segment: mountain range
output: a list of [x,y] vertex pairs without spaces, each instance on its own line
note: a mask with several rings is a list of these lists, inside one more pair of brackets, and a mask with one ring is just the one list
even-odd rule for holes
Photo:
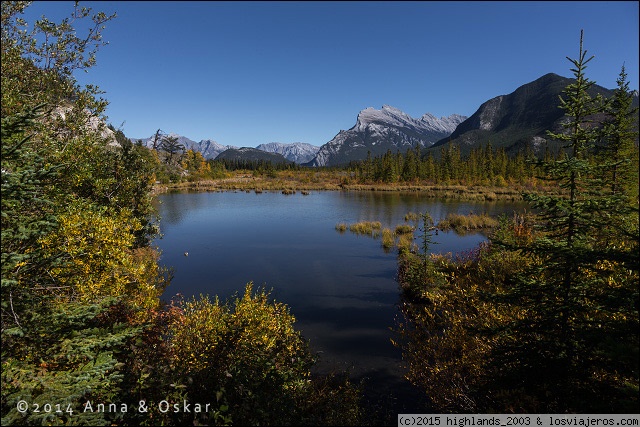
[[[220,144],[215,141],[207,139],[208,140],[202,140],[198,142],[192,140],[184,136],[172,133],[171,133],[166,135],[168,136],[178,137],[178,142],[184,146],[186,150],[191,150],[201,153],[205,159],[213,159],[218,156],[222,152],[231,148],[239,148],[233,146]],[[134,142],[140,141],[145,146],[152,149],[154,137],[153,135],[146,138],[129,138]]]
[[297,142],[288,144],[274,142],[270,143],[257,145],[256,149],[271,153],[275,153],[280,154],[288,160],[300,164],[306,163],[312,160],[321,148],[307,143]]
[[321,146],[315,158],[305,165],[310,166],[335,166],[345,164],[351,161],[365,159],[369,153],[373,156],[384,154],[389,149],[403,152],[418,145],[428,147],[442,138],[449,136],[466,117],[456,114],[439,119],[428,113],[417,120],[398,109],[384,104],[381,110],[367,108],[359,112],[355,126],[348,130],[341,130],[332,140]]
[[[320,147],[314,146],[310,144],[297,142],[288,144],[274,142],[259,145],[255,148],[263,152],[281,154],[287,160],[296,163],[304,163],[309,161],[314,158]],[[167,136],[178,136],[178,142],[184,146],[186,150],[192,150],[201,153],[205,159],[215,159],[222,153],[228,150],[240,150],[240,147],[229,145],[222,145],[215,141],[207,139],[196,142],[184,136],[171,133]],[[132,142],[141,141],[142,145],[152,148],[154,136],[144,138],[132,138]],[[243,150],[235,153],[243,153],[255,157],[255,153],[251,153],[251,150]]]
[[[519,87],[510,94],[497,96],[481,104],[477,111],[469,117],[456,114],[439,118],[428,113],[417,119],[396,108],[386,105],[379,110],[370,107],[359,112],[355,126],[348,130],[340,130],[334,138],[320,147],[300,142],[289,144],[277,143],[261,144],[255,148],[265,152],[280,154],[289,161],[308,166],[332,166],[345,165],[352,161],[364,160],[369,155],[373,156],[385,154],[387,150],[403,152],[418,145],[432,151],[437,156],[443,145],[454,143],[458,145],[463,155],[475,148],[491,143],[494,148],[503,147],[508,154],[512,155],[527,147],[540,155],[546,147],[556,149],[560,143],[548,140],[546,131],[559,132],[562,128],[562,122],[566,119],[563,110],[559,108],[559,98],[566,87],[573,79],[550,73]],[[179,135],[179,140],[186,148],[201,152],[206,159],[214,159],[227,150],[234,149],[233,156],[257,156],[252,150],[237,151],[238,147],[223,145],[211,140],[194,141]],[[592,96],[600,94],[608,99],[615,91],[594,84],[589,91]],[[638,94],[636,90],[632,106],[638,107]],[[152,145],[152,138],[141,139],[146,146]]]

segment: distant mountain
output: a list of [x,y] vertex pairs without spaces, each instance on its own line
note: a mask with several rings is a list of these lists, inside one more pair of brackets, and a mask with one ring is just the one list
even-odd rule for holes
[[[565,117],[563,110],[559,108],[559,97],[566,86],[575,80],[550,73],[520,87],[510,94],[497,96],[483,103],[474,114],[460,124],[451,135],[436,142],[430,149],[435,150],[446,143],[456,143],[464,154],[468,153],[472,148],[486,145],[489,141],[494,148],[503,147],[510,154],[514,154],[527,146],[540,155],[548,143],[551,149],[558,144],[547,140],[546,130],[557,132],[562,129],[561,124]],[[594,84],[591,90],[590,95],[601,94],[606,97],[611,97],[614,91]],[[637,107],[638,99],[636,95],[634,103]]]
[[332,140],[320,147],[316,157],[305,165],[312,166],[333,166],[346,164],[354,160],[362,160],[366,158],[369,151],[372,156],[384,154],[389,149],[403,152],[418,145],[428,147],[437,141],[450,135],[455,129],[458,124],[465,120],[465,116],[454,114],[448,117],[437,118],[430,114],[425,114],[419,119],[415,119],[398,109],[384,104],[381,110],[370,108],[362,110],[358,115],[356,125],[348,130],[341,130]]
[[246,161],[269,161],[274,164],[281,163],[293,163],[287,159],[282,154],[267,152],[256,148],[244,147],[241,148],[234,148],[226,150],[219,154],[216,158],[216,160]]
[[312,160],[319,151],[320,147],[305,143],[301,143],[299,142],[288,144],[274,142],[270,143],[257,145],[256,149],[268,152],[282,154],[286,159],[299,164],[306,163]]
[[[227,145],[222,145],[212,140],[203,140],[196,142],[184,136],[171,133],[169,136],[178,136],[178,142],[184,145],[186,150],[190,149],[196,152],[200,152],[205,159],[214,159],[225,150],[238,148],[238,147]],[[152,147],[154,135],[147,138],[129,138],[134,142],[140,140],[144,146],[151,148]]]
[[[286,159],[296,163],[305,163],[314,158],[320,147],[305,143],[298,142],[289,144],[272,142],[274,143],[261,144],[255,148],[264,152],[282,154]],[[239,149],[239,147],[230,145],[222,145],[215,141],[207,139],[196,142],[184,136],[172,133],[168,136],[177,136],[180,143],[184,145],[186,150],[192,150],[201,153],[205,159],[214,159],[223,152],[230,149]],[[141,140],[143,145],[152,148],[154,135],[147,138],[130,138],[134,142]]]

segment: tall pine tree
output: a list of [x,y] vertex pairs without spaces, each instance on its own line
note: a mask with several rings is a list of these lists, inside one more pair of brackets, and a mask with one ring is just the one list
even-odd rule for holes
[[[629,355],[638,348],[637,273],[628,268],[633,256],[632,247],[614,248],[616,240],[602,232],[605,223],[617,223],[621,212],[629,212],[621,198],[610,192],[611,175],[603,176],[603,171],[611,167],[611,162],[599,163],[593,160],[595,145],[607,139],[616,127],[603,128],[599,122],[608,105],[600,96],[592,97],[588,90],[595,84],[584,75],[587,65],[592,59],[583,48],[581,33],[578,59],[569,58],[575,78],[565,89],[560,99],[560,106],[565,112],[563,131],[558,133],[548,132],[549,137],[564,143],[564,155],[557,160],[547,159],[540,164],[548,179],[556,182],[565,192],[564,196],[529,194],[524,196],[539,213],[541,237],[529,244],[516,248],[503,242],[495,242],[511,249],[519,249],[536,261],[534,265],[514,280],[511,288],[498,299],[527,309],[525,315],[497,333],[498,343],[493,352],[493,365],[502,387],[511,391],[521,388],[535,401],[543,404],[548,411],[592,411],[617,412],[628,410],[624,403],[637,387],[637,364],[630,364]],[[635,375],[636,384],[630,386],[627,380]],[[604,395],[611,396],[605,403],[598,397]],[[596,409],[593,402],[601,402]]]

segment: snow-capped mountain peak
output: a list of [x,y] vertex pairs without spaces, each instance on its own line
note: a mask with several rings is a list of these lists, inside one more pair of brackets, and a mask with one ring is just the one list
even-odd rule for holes
[[264,144],[259,144],[256,148],[263,151],[275,153],[283,155],[287,159],[296,163],[305,163],[313,159],[317,153],[320,147],[306,143],[298,142],[288,144],[275,142]]
[[[222,152],[228,149],[238,147],[220,144],[213,140],[207,139],[196,142],[188,138],[175,133],[169,133],[164,136],[173,137],[177,137],[180,144],[184,145],[185,150],[192,150],[201,153],[205,159],[214,159]],[[150,137],[146,138],[131,138],[133,142],[140,140],[144,146],[151,148],[155,134]]]
[[388,149],[404,151],[417,145],[427,147],[452,133],[460,122],[467,118],[456,114],[439,119],[428,113],[417,119],[394,107],[384,104],[380,110],[370,107],[364,109],[358,114],[356,124],[347,131],[341,131],[330,141],[322,146],[316,156],[308,165],[315,166],[327,166],[345,164],[353,160],[362,160],[370,153],[374,155],[384,154]]
[[409,124],[413,124],[415,120],[405,113],[394,107],[386,105],[383,105],[382,109],[378,110],[372,107],[369,107],[361,111],[358,115],[357,122],[355,128],[361,130],[372,123],[382,123],[397,126],[401,126]]

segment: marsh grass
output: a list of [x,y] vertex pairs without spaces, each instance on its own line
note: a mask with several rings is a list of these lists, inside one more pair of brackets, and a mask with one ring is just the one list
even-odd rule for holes
[[363,221],[349,225],[349,229],[350,231],[357,234],[367,235],[371,235],[375,236],[379,235],[382,224],[378,221]]
[[405,224],[400,224],[396,226],[394,230],[390,228],[382,228],[381,222],[377,221],[362,221],[349,225],[342,223],[336,224],[335,229],[342,234],[347,230],[359,235],[365,235],[375,238],[373,239],[381,238],[381,245],[385,252],[388,252],[395,247],[397,248],[399,253],[408,252],[416,252],[418,249],[414,242],[414,235],[415,227]]
[[413,252],[417,252],[418,248],[416,244],[414,244],[414,237],[413,233],[407,233],[403,234],[399,234],[397,240],[396,244],[399,253]]
[[381,233],[382,239],[382,246],[385,250],[389,250],[395,246],[395,235],[392,231],[392,230],[388,228],[384,228]]
[[413,233],[415,229],[413,226],[405,224],[400,224],[395,227],[395,234],[398,235]]
[[493,218],[486,214],[477,215],[475,214],[464,215],[449,213],[446,218],[440,221],[437,227],[441,230],[446,231],[452,229],[458,233],[462,233],[474,230],[485,229],[496,227],[499,223],[497,219]]
[[413,212],[409,212],[404,216],[404,220],[405,222],[414,221],[418,221],[419,217],[419,215]]
[[276,171],[272,176],[262,175],[256,176],[250,171],[239,170],[225,173],[222,178],[154,185],[153,194],[158,194],[171,191],[190,191],[251,190],[260,189],[264,191],[281,191],[285,189],[297,191],[324,190],[418,192],[425,197],[482,201],[503,199],[512,200],[522,200],[522,191],[549,194],[562,194],[562,190],[550,183],[545,184],[538,181],[524,185],[511,185],[504,187],[491,185],[481,186],[456,185],[442,184],[437,185],[427,182],[415,184],[384,183],[354,184],[346,179],[343,171],[306,169],[297,171]]

